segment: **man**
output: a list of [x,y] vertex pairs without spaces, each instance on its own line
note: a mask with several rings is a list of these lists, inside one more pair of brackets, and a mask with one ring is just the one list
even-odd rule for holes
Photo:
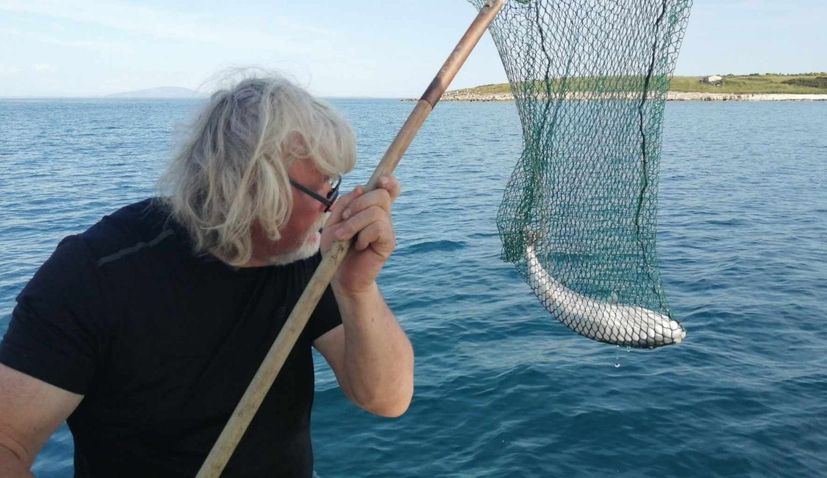
[[381,296],[375,279],[396,244],[389,211],[401,188],[394,178],[385,176],[371,193],[359,188],[336,200],[340,178],[355,165],[355,140],[349,125],[332,109],[281,77],[250,78],[214,95],[164,177],[164,196],[124,207],[83,233],[64,239],[18,297],[9,328],[0,347],[0,477],[27,476],[35,456],[53,431],[66,419],[75,440],[75,476],[130,477],[194,476],[321,259],[318,250],[326,251],[334,240],[355,240],[353,249],[332,281],[222,476],[311,476],[313,460],[308,423],[313,396],[312,346],[319,350],[333,370],[344,393],[359,406],[381,416],[399,416],[408,408],[413,388],[413,355],[410,343]]

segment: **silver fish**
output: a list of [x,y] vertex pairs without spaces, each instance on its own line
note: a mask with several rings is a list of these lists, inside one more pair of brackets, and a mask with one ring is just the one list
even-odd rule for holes
[[680,343],[686,335],[686,331],[680,323],[666,316],[642,307],[610,303],[591,299],[570,289],[557,281],[549,275],[540,263],[536,255],[533,241],[529,241],[526,251],[529,275],[529,285],[548,311],[569,328],[582,335],[597,341],[624,346],[650,348]]

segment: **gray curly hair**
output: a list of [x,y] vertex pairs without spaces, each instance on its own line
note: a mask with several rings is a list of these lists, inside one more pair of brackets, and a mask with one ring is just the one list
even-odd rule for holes
[[349,124],[331,107],[279,75],[270,74],[242,80],[233,87],[216,91],[192,127],[191,132],[171,161],[160,182],[162,196],[170,208],[172,216],[189,231],[197,252],[209,252],[231,265],[242,266],[252,257],[251,227],[257,222],[272,241],[280,238],[279,230],[286,222],[292,210],[292,198],[287,170],[295,160],[309,159],[322,174],[333,176],[346,173],[353,169],[356,157],[355,136]]

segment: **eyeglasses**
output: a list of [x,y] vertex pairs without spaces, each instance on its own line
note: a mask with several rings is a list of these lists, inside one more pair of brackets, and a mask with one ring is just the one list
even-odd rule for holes
[[330,183],[331,187],[330,191],[328,192],[326,196],[322,196],[309,188],[291,179],[289,179],[290,184],[299,190],[325,205],[324,212],[328,212],[339,196],[339,189],[341,184],[342,178],[340,175],[335,178],[332,178]]

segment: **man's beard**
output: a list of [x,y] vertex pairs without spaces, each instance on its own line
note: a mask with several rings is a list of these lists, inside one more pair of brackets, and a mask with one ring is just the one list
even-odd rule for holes
[[329,214],[329,213],[321,216],[313,226],[309,228],[307,232],[302,239],[301,246],[292,251],[268,257],[267,261],[270,265],[274,265],[278,266],[290,264],[313,256],[319,251],[321,240],[320,236],[317,236],[315,240],[308,242],[308,240],[312,235],[319,235],[322,228]]

